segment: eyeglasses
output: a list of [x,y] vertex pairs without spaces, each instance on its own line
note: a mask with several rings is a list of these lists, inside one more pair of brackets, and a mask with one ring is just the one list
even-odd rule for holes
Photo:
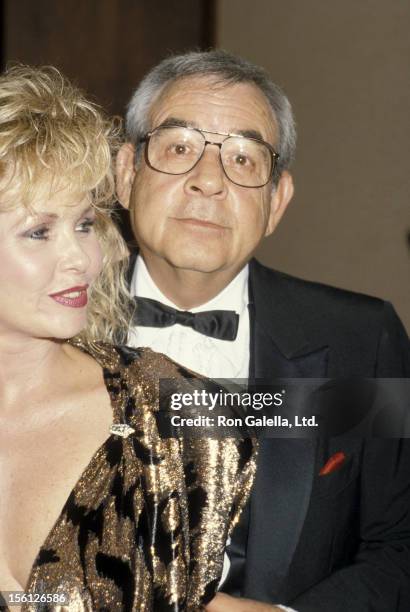
[[[256,188],[265,186],[272,177],[276,162],[279,156],[270,144],[258,139],[239,135],[216,132],[205,132],[196,128],[176,126],[159,126],[145,135],[140,142],[146,142],[145,155],[146,161],[151,168],[162,173],[173,175],[179,175],[187,173],[192,170],[201,159],[207,145],[216,145],[219,149],[220,161],[225,174],[230,181],[242,187]],[[227,137],[221,142],[208,141],[205,134],[213,134]]]

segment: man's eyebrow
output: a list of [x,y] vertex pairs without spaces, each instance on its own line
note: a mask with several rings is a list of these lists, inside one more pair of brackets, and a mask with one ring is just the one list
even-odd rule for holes
[[184,120],[176,117],[168,117],[158,126],[155,127],[168,127],[172,126],[185,127],[189,127],[198,128],[199,126],[195,122],[189,121]]
[[255,139],[258,140],[264,141],[264,139],[261,133],[257,130],[252,129],[249,129],[245,130],[232,130],[232,132],[231,133],[242,136]]
[[[201,129],[206,132],[213,133],[212,130],[207,130],[200,127],[198,123],[191,121],[184,120],[180,118],[174,117],[167,117],[158,127],[168,127],[172,126],[185,127],[190,127],[194,128]],[[233,129],[228,132],[233,135],[239,135],[245,137],[251,138],[264,141],[262,134],[258,130],[252,129]]]

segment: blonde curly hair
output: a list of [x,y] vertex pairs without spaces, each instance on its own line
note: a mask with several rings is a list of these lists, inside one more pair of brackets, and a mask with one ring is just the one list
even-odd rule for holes
[[15,206],[15,186],[18,181],[18,205],[29,207],[37,188],[46,180],[51,184],[51,190],[61,188],[62,184],[77,194],[88,194],[97,213],[96,230],[103,253],[103,270],[90,291],[87,326],[78,337],[86,343],[91,344],[97,341],[118,342],[125,341],[133,310],[132,302],[125,281],[125,272],[128,250],[112,219],[112,206],[115,200],[115,188],[113,166],[113,157],[120,143],[119,134],[121,129],[119,121],[108,119],[99,107],[85,98],[83,93],[71,83],[54,67],[37,68],[21,65],[9,67],[0,78],[0,178],[4,179],[1,191],[3,207]]

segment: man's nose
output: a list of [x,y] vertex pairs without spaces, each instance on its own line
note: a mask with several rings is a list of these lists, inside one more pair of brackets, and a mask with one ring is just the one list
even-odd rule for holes
[[199,193],[205,196],[213,196],[224,197],[227,189],[226,178],[222,165],[220,157],[220,150],[217,144],[208,143],[205,147],[205,149],[200,160],[188,174],[185,187],[190,193],[194,192]]

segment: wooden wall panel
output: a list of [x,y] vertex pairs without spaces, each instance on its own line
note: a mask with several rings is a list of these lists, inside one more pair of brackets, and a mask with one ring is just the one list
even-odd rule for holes
[[12,61],[19,61],[31,64],[53,64],[88,91],[111,113],[121,114],[133,88],[146,71],[170,52],[179,52],[193,48],[207,48],[213,44],[214,32],[214,0],[35,0],[3,0],[4,35],[2,64]]

